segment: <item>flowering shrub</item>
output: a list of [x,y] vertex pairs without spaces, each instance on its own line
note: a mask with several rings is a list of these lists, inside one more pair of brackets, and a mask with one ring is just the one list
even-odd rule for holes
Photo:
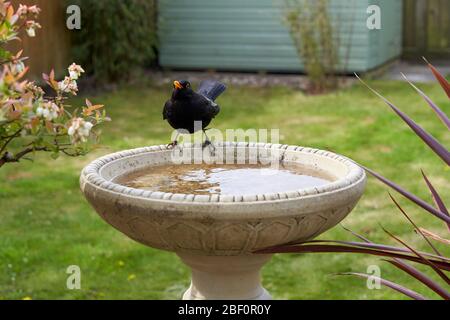
[[22,58],[22,51],[14,54],[4,48],[11,41],[18,40],[20,29],[24,30],[28,36],[34,37],[37,29],[42,28],[35,20],[39,14],[40,10],[37,6],[20,5],[16,11],[10,2],[0,0],[0,167],[7,163],[17,162],[38,151],[51,152],[53,158],[57,158],[62,153],[71,156],[83,155],[89,151],[89,142],[96,141],[98,137],[94,130],[97,125],[108,120],[102,105],[94,105],[86,99],[86,106],[69,112],[71,106],[65,103],[68,97],[76,95],[78,91],[77,80],[84,71],[82,67],[74,63],[68,68],[68,75],[61,81],[56,81],[53,70],[49,75],[44,74],[42,79],[51,87],[52,95],[48,94],[35,83],[23,79],[28,70],[24,63],[26,58]]

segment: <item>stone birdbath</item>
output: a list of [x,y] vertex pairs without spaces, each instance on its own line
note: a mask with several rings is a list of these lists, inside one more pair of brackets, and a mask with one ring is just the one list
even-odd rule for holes
[[97,159],[83,169],[80,179],[81,189],[88,201],[102,218],[115,228],[136,241],[150,247],[173,252],[192,270],[192,279],[190,287],[183,295],[183,299],[271,299],[270,295],[261,285],[260,269],[271,259],[271,254],[254,254],[256,250],[294,242],[310,240],[339,223],[354,207],[363,193],[366,178],[365,173],[357,164],[345,157],[326,151],[296,146],[248,143],[225,143],[217,143],[214,158],[218,154],[231,158],[244,153],[247,160],[274,160],[280,163],[296,163],[325,171],[335,178],[327,184],[315,187],[267,194],[241,195],[201,195],[161,192],[126,187],[115,182],[117,177],[142,168],[173,163],[173,153],[185,153],[194,158],[201,146],[184,144],[173,150],[163,146],[153,146],[119,152]]

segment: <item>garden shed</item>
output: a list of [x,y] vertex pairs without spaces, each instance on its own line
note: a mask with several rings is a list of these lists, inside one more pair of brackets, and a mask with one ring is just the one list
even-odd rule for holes
[[[160,65],[167,68],[182,69],[200,69],[254,71],[303,72],[303,66],[290,35],[283,13],[285,9],[285,0],[229,0],[225,1],[213,0],[160,0],[158,4],[159,8],[158,23],[160,43]],[[352,0],[348,1],[330,0],[329,11],[337,31],[336,35],[339,39],[339,54],[343,71],[348,72],[362,72],[371,70],[401,55],[402,51],[402,22],[403,0]],[[378,5],[381,10],[381,29],[370,30],[367,26],[367,19],[371,14],[366,11],[370,5]]]

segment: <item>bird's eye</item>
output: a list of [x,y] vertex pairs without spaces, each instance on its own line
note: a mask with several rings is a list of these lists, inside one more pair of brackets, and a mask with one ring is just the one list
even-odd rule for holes
[[190,86],[190,84],[188,82],[186,85],[186,88],[189,88]]

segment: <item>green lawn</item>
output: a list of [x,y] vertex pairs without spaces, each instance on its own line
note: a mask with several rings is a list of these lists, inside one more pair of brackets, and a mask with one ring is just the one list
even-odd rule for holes
[[[171,129],[161,118],[162,106],[172,88],[149,86],[127,87],[113,93],[102,94],[90,100],[106,104],[113,121],[103,127],[102,148],[84,158],[51,160],[50,155],[42,154],[37,156],[34,163],[25,162],[0,168],[0,299],[115,299],[178,299],[189,283],[189,272],[173,254],[148,248],[129,239],[105,223],[86,202],[79,190],[78,179],[81,168],[98,156],[118,150],[168,142]],[[421,180],[420,168],[424,169],[445,199],[449,199],[449,170],[410,130],[391,110],[359,83],[350,88],[336,93],[320,96],[306,96],[300,92],[285,88],[260,89],[244,87],[230,88],[219,100],[223,110],[212,125],[217,128],[281,128],[281,143],[301,145],[334,150],[378,171],[426,199],[430,198]],[[428,293],[421,285],[377,258],[361,255],[337,254],[315,254],[301,255],[276,255],[263,271],[264,284],[276,299],[403,299],[404,297],[387,289],[367,290],[365,280],[348,277],[337,277],[332,274],[345,271],[365,272],[368,265],[377,264],[381,267],[383,277],[396,280],[422,293]],[[344,222],[345,226],[364,234],[375,241],[393,242],[381,231],[380,224],[405,240],[424,249],[422,242],[388,198],[387,189],[371,177],[364,196],[357,207]],[[448,132],[421,98],[405,83],[373,81],[372,85],[400,107],[448,147],[450,140]],[[428,229],[444,236],[448,235],[443,224],[410,204],[405,199],[400,199],[405,208],[417,222]],[[66,267],[74,264],[80,266],[82,271],[82,290],[66,290]],[[438,85],[420,85],[448,114],[450,107],[447,99]],[[347,240],[354,239],[339,226],[323,234],[322,238]],[[73,103],[81,103],[81,98]]]

